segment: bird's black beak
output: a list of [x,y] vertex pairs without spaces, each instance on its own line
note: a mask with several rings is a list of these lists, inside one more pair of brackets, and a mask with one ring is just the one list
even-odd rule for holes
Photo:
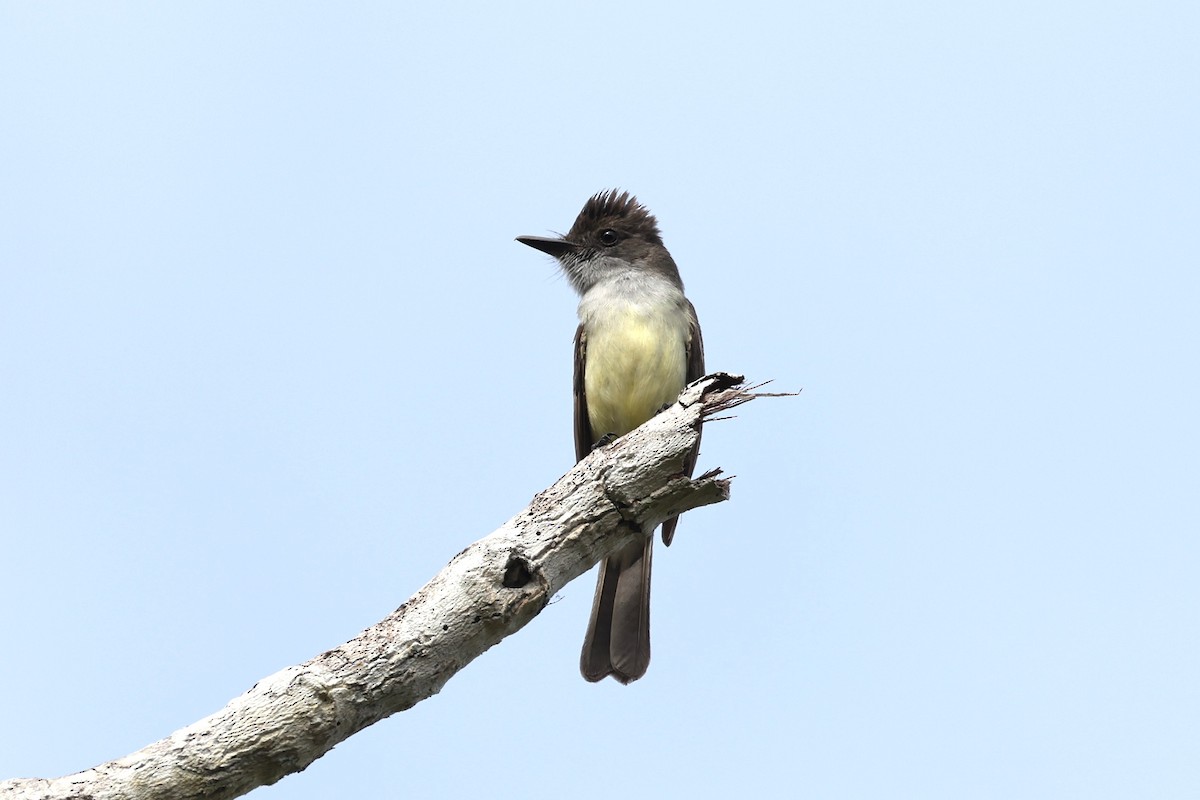
[[515,239],[520,242],[557,258],[578,249],[578,245],[561,238],[552,238],[532,236],[520,236]]

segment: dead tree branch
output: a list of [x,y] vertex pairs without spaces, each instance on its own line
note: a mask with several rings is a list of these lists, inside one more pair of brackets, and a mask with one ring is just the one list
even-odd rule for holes
[[738,377],[717,372],[689,386],[675,405],[623,438],[590,455],[496,531],[456,555],[445,568],[392,614],[341,646],[269,676],[216,713],[130,755],[69,776],[53,779],[17,779],[0,782],[0,800],[65,799],[180,800],[233,798],[303,769],[353,734],[438,692],[455,672],[533,619],[560,589],[606,556],[675,514],[729,498],[729,484],[715,469],[693,480],[682,473],[683,458],[693,446],[702,420],[754,398]]

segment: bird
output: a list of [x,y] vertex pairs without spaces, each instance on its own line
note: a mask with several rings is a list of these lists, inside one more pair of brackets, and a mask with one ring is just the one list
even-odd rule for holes
[[[575,452],[577,463],[594,450],[633,430],[677,400],[683,387],[705,375],[703,341],[695,308],[686,296],[678,268],[664,244],[656,217],[629,192],[611,188],[589,197],[567,234],[559,237],[518,236],[516,240],[554,257],[579,298],[573,374]],[[626,685],[644,676],[650,661],[649,617],[653,531],[646,531],[645,540],[633,542],[602,560],[579,666],[584,679],[595,682],[609,676]],[[671,544],[679,519],[674,517],[662,523],[662,541]],[[689,476],[694,471],[700,439],[685,460],[684,469]]]

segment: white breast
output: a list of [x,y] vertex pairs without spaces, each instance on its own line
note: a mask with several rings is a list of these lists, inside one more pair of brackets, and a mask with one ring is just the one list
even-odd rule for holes
[[686,381],[686,351],[691,323],[683,293],[676,287],[642,273],[610,280],[591,288],[580,303],[579,312],[586,336],[585,390],[593,436],[598,439],[608,433],[623,435],[652,417],[660,408],[676,400]]

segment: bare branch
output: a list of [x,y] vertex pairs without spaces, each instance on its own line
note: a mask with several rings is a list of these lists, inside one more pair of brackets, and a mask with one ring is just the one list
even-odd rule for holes
[[679,402],[628,435],[590,455],[495,532],[456,555],[442,571],[392,614],[341,646],[269,676],[216,713],[130,755],[69,776],[55,779],[17,779],[0,782],[0,800],[76,798],[138,800],[236,797],[302,769],[353,734],[438,692],[459,669],[536,617],[556,592],[606,556],[675,514],[729,498],[729,482],[714,469],[692,480],[683,474],[683,459],[695,442],[703,418],[751,400],[756,395],[740,389],[742,378],[717,372],[686,387]]

